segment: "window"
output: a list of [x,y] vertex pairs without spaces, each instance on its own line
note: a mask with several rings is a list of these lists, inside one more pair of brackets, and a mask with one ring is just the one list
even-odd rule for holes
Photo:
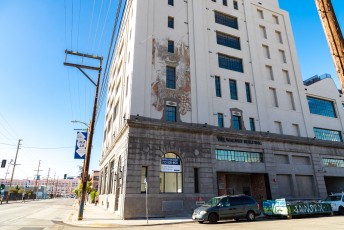
[[258,9],[257,8],[257,13],[259,18],[264,19],[264,15],[262,10]]
[[249,118],[250,128],[251,131],[256,131],[255,125],[255,121],[254,118]]
[[170,53],[174,53],[174,41],[169,40],[168,43],[168,52]]
[[277,31],[275,31],[277,42],[280,42],[278,43],[283,44],[283,41],[281,32]]
[[298,124],[292,124],[293,132],[294,132],[293,135],[296,136],[301,136],[299,126]]
[[223,114],[222,113],[218,113],[218,127],[224,127],[223,118]]
[[250,83],[246,82],[245,85],[246,92],[246,96],[247,102],[251,102],[250,103],[252,102],[251,93],[250,87]]
[[148,169],[147,171],[148,167],[146,166],[142,166],[141,171],[141,193],[145,193],[146,192],[146,188],[145,179],[147,179],[147,173]]
[[288,91],[286,91],[289,103],[289,109],[291,110],[295,110],[295,104],[293,96],[293,93]]
[[174,0],[168,0],[168,5],[169,5],[173,6],[174,4]]
[[243,66],[242,59],[237,58],[228,56],[227,55],[219,54],[218,53],[218,57],[219,67],[222,68],[235,71],[238,72],[244,72],[243,70]]
[[166,87],[172,89],[176,89],[176,68],[174,67],[167,66],[166,69]]
[[241,162],[254,163],[259,163],[263,162],[262,153],[254,152],[239,151],[233,150],[225,150],[217,149],[215,150],[216,156],[216,160],[227,161]]
[[235,80],[229,80],[230,96],[231,99],[234,100],[238,100],[237,84]]
[[286,70],[282,70],[283,76],[286,84],[291,84],[290,77],[289,76],[289,72]]
[[279,50],[281,60],[283,63],[287,63],[285,53],[283,50]]
[[315,137],[318,139],[332,141],[340,142],[344,141],[342,139],[341,132],[336,130],[331,130],[314,127],[313,129],[314,131]]
[[238,10],[238,2],[235,0],[233,2],[233,8],[236,10]]
[[270,66],[266,65],[266,70],[267,76],[269,80],[274,80],[274,76],[272,66]]
[[279,121],[275,121],[274,123],[275,129],[275,133],[279,134],[283,134],[282,123]]
[[217,40],[217,44],[232,48],[239,50],[241,50],[240,39],[240,38],[234,36],[219,32],[216,32]]
[[223,0],[223,5],[225,6],[229,5],[227,3],[227,0]]
[[194,168],[194,193],[199,193],[199,170],[198,168]]
[[267,39],[266,27],[261,25],[259,27],[260,29],[261,37]]
[[322,161],[324,166],[327,167],[340,167],[344,168],[344,159],[335,159],[327,158],[323,158]]
[[237,18],[232,16],[215,11],[215,22],[219,24],[223,25],[236,29],[238,29],[238,23]]
[[271,106],[274,107],[278,107],[278,101],[277,97],[276,90],[275,88],[270,88],[272,87],[269,88],[271,103],[272,101]]
[[174,18],[172,17],[168,17],[168,27],[170,28],[174,28]]
[[177,121],[176,116],[176,106],[166,106],[166,121],[172,122],[176,122]]
[[268,59],[270,59],[271,58],[269,48],[267,45],[262,45],[263,49],[264,57]]
[[173,153],[166,153],[161,157],[160,168],[160,192],[163,193],[182,193],[183,182],[182,180],[183,176],[182,169],[182,163],[180,157]]
[[241,122],[241,116],[236,115],[232,115],[233,128],[236,130],[240,130],[242,129]]
[[216,93],[216,97],[221,97],[221,84],[220,77],[216,76],[215,76],[215,85]]
[[279,24],[279,19],[277,15],[272,15],[274,23],[277,24]]
[[334,106],[333,102],[331,101],[321,99],[307,96],[307,99],[310,111],[311,114],[315,114],[325,116],[336,118],[337,117]]

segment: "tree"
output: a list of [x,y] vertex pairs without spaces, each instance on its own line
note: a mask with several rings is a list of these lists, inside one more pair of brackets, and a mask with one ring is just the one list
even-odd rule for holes
[[90,193],[90,198],[92,203],[95,203],[95,201],[98,196],[98,192],[94,190]]

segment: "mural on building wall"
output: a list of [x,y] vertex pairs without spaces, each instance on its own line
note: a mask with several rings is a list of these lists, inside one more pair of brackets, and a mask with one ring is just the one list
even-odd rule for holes
[[[152,59],[153,71],[155,79],[151,86],[152,90],[152,104],[156,109],[158,111],[162,111],[165,107],[165,99],[175,99],[178,103],[178,110],[180,115],[185,115],[189,111],[191,111],[191,96],[190,67],[190,59],[189,50],[183,42],[174,42],[174,53],[168,52],[168,40],[161,40],[153,39]],[[176,67],[176,89],[172,89],[166,88],[166,66]]]

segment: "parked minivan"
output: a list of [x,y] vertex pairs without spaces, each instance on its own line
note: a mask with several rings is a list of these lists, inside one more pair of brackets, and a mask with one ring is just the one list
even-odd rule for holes
[[233,219],[237,220],[245,218],[249,221],[254,221],[256,216],[260,216],[261,212],[259,205],[252,197],[244,195],[237,195],[233,196],[223,196],[211,198],[208,202],[194,210],[192,217],[192,219],[201,223],[205,221],[209,221],[211,223],[215,223],[220,220]]

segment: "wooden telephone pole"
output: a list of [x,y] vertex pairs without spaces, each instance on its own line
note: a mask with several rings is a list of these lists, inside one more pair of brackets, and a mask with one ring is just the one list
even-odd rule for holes
[[343,36],[338,22],[335,14],[331,0],[315,0],[316,4],[326,37],[328,42],[333,60],[335,64],[336,69],[343,93],[344,93],[344,45]]

